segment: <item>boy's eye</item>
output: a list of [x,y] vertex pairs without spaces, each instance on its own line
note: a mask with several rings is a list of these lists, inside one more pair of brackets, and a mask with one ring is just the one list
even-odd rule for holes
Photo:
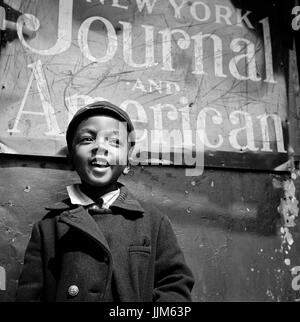
[[114,145],[119,146],[121,142],[120,141],[118,138],[110,138],[109,141],[109,143]]
[[93,140],[93,138],[91,137],[83,137],[79,139],[79,142],[83,143],[88,142],[92,142]]

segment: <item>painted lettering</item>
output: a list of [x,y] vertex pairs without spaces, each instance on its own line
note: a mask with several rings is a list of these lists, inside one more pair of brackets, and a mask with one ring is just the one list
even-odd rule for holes
[[[251,80],[257,82],[261,80],[261,78],[257,76],[256,62],[255,53],[255,45],[247,39],[243,38],[238,38],[231,41],[230,47],[234,52],[238,53],[245,49],[246,53],[235,56],[237,57],[232,58],[229,64],[229,68],[231,73],[236,79],[241,80]],[[246,69],[246,75],[240,75],[238,68],[238,64],[243,58],[247,61],[244,65]]]
[[152,12],[154,8],[157,1],[158,0],[136,0],[136,3],[140,12],[142,12],[145,6],[146,6],[148,14],[152,14]]
[[87,95],[83,95],[75,94],[74,95],[67,97],[66,96],[65,102],[68,108],[68,123],[70,122],[74,115],[80,108],[98,101],[108,101],[108,100],[102,97],[95,97],[93,98]]
[[[233,147],[238,150],[242,151],[246,149],[248,149],[252,151],[258,151],[259,149],[255,146],[255,142],[252,117],[249,113],[241,111],[235,111],[230,114],[230,121],[235,125],[240,123],[240,116],[244,117],[245,126],[241,128],[232,130],[229,135],[229,140],[232,146]],[[238,141],[238,135],[244,131],[246,132],[246,136],[247,144],[245,145],[241,145]]]
[[215,149],[220,148],[224,141],[223,137],[220,135],[218,135],[218,140],[216,144],[213,144],[209,142],[206,132],[206,122],[207,114],[211,113],[211,112],[216,115],[212,116],[212,120],[214,124],[218,125],[222,124],[223,120],[222,116],[220,112],[213,108],[205,108],[200,111],[200,112],[198,116],[197,125],[197,133],[198,135],[201,139],[204,145],[210,148]]
[[124,60],[129,66],[139,68],[148,68],[156,65],[159,63],[155,63],[154,54],[154,27],[147,25],[140,26],[145,29],[145,63],[135,63],[133,60],[133,55],[132,51],[133,47],[133,35],[132,24],[126,22],[120,21],[123,26],[123,50]]
[[[210,19],[211,14],[211,10],[209,6],[201,1],[194,1],[191,7],[191,14],[193,18],[197,21],[202,22],[204,22]],[[200,4],[202,6],[202,10],[204,7],[204,15],[200,17],[197,13],[197,8]]]
[[17,24],[17,33],[20,40],[23,46],[33,52],[40,55],[56,55],[64,52],[70,48],[72,40],[72,26],[73,4],[73,0],[60,0],[59,3],[58,31],[58,38],[56,44],[52,47],[48,49],[40,50],[34,48],[29,45],[25,39],[23,33],[23,28],[25,27],[32,31],[38,31],[40,27],[40,21],[33,15],[29,14],[25,14],[19,17]]
[[271,35],[270,31],[269,18],[264,19],[259,22],[263,25],[264,45],[265,58],[266,70],[266,78],[264,82],[272,83],[276,83],[274,76],[273,63],[272,48]]
[[295,6],[292,10],[292,14],[296,16],[293,19],[291,24],[294,31],[298,31],[300,28],[300,14],[298,14],[300,11],[300,6]]
[[[86,20],[82,24],[79,30],[78,34],[78,38],[79,46],[82,52],[86,58],[93,62],[105,63],[111,60],[114,56],[116,52],[118,47],[118,43],[117,36],[115,30],[113,26],[107,19],[100,17],[91,17]],[[107,30],[107,37],[108,43],[106,53],[106,55],[100,58],[97,58],[92,55],[89,48],[88,39],[88,35],[91,24],[96,21],[99,21],[103,23]]]
[[233,13],[230,7],[221,5],[216,5],[216,23],[222,23],[222,19],[227,25],[232,25],[230,19]]
[[145,93],[147,93],[147,90],[142,81],[138,78],[132,89],[132,91],[140,90],[141,91]]
[[252,12],[250,11],[246,11],[246,12],[243,16],[242,14],[242,10],[240,9],[236,9],[237,19],[237,25],[241,27],[243,26],[243,21],[247,26],[247,27],[251,29],[255,29],[251,22],[250,21],[248,17]]
[[[18,128],[20,120],[23,115],[28,115],[41,116],[45,117],[46,123],[48,127],[48,132],[45,132],[45,135],[50,136],[63,136],[57,122],[54,109],[52,106],[51,99],[45,75],[43,70],[41,61],[40,60],[27,66],[32,69],[32,73],[28,84],[18,113],[16,119],[15,123],[12,129],[7,131],[10,133],[19,133],[21,132]],[[26,101],[27,101],[30,89],[35,78],[37,86],[38,91],[42,104],[43,112],[24,111]]]
[[167,114],[169,120],[173,120],[174,121],[178,119],[178,112],[174,105],[170,104],[160,104],[162,103],[155,105],[150,107],[149,109],[153,110],[154,118],[154,129],[153,142],[156,144],[166,144],[166,143],[163,132],[164,128],[163,123],[163,109],[170,109],[170,110]]
[[[170,72],[176,71],[173,65],[173,55],[178,54],[178,49],[173,51],[174,42],[180,50],[189,50],[192,38],[194,45],[195,69],[191,72],[196,75],[207,75],[204,69],[204,40],[213,41],[213,56],[215,76],[225,78],[223,62],[223,40],[217,34],[205,34],[201,33],[191,36],[183,29],[168,29],[157,30],[153,25],[140,25],[144,29],[145,39],[145,55],[143,59],[132,51],[136,47],[134,41],[134,27],[131,22],[119,21],[123,28],[123,53],[124,61],[128,66],[136,68],[150,68],[159,64],[155,57],[157,43],[161,45],[161,52],[162,70]],[[113,25],[110,21],[102,17],[90,17],[81,24],[78,33],[78,41],[80,50],[85,57],[92,62],[103,64],[110,62],[115,56],[119,46],[117,34]],[[55,45],[48,49],[36,49],[27,42],[23,35],[25,29],[35,31],[39,30],[40,22],[34,15],[24,14],[18,20],[17,29],[20,40],[24,47],[39,55],[56,55],[64,52],[70,48],[72,37],[72,20],[73,0],[60,0],[59,5],[58,28],[58,39]],[[244,38],[236,38],[231,41],[230,48],[233,52],[238,54],[229,61],[229,70],[232,76],[239,80],[250,80],[256,82],[261,80],[257,73],[256,60],[256,49],[254,43]],[[273,66],[272,49],[269,20],[266,18],[260,21],[263,27],[264,46],[266,73],[265,83],[275,83]],[[88,36],[91,26],[95,22],[102,23],[106,29],[105,40],[107,44],[106,52],[98,54],[91,52]],[[210,19],[212,13],[210,7],[202,1],[194,1],[190,7],[190,13],[197,22],[204,22]],[[216,23],[224,23],[228,25],[232,25],[233,10],[229,6],[215,5]],[[168,0],[175,11],[175,18],[180,18],[182,9],[187,5],[188,0]],[[136,0],[138,8],[141,12],[146,8],[150,15],[157,2],[154,0]],[[237,10],[237,24],[241,26],[243,21],[249,28],[253,27],[248,17],[251,12],[241,15],[241,11]],[[113,1],[112,6],[124,9],[128,8],[125,2]],[[2,29],[5,12],[1,11]],[[158,43],[156,33],[162,36]],[[245,71],[241,72],[243,66]],[[99,3],[104,4],[104,0]],[[104,40],[99,37],[99,41]]]
[[157,92],[161,95],[164,91],[167,95],[175,94],[179,92],[180,92],[180,87],[176,82],[157,80],[149,79],[147,84],[140,79],[138,78],[132,88],[132,92],[133,91],[139,90],[145,93],[150,93]]
[[169,0],[170,3],[174,9],[175,12],[174,15],[175,18],[180,19],[181,17],[181,9],[185,6],[188,1],[189,0],[181,0],[181,3],[179,4],[175,1],[177,0]]
[[300,266],[296,266],[291,269],[292,275],[295,276],[292,281],[292,289],[295,291],[299,291],[300,289]]
[[184,38],[180,38],[177,42],[178,47],[184,50],[188,49],[190,45],[190,38],[188,34],[183,30],[179,29],[165,29],[158,32],[163,35],[162,36],[162,43],[163,61],[163,65],[162,70],[167,71],[176,71],[173,67],[172,50],[172,39],[173,39],[172,35],[174,35],[178,33],[182,35],[183,37]]
[[275,129],[276,140],[277,146],[277,151],[280,153],[287,153],[287,152],[284,146],[284,141],[282,127],[282,123],[281,119],[278,115],[274,114],[267,114],[265,113],[257,117],[260,121],[262,136],[263,147],[260,151],[267,152],[272,152],[271,145],[270,147],[271,142],[270,137],[269,135],[270,131],[268,123],[268,120],[273,120],[273,124]]
[[207,74],[204,70],[204,50],[203,41],[205,38],[209,38],[213,40],[214,48],[214,57],[215,75],[218,77],[227,77],[223,72],[223,59],[222,46],[222,42],[221,38],[216,35],[212,34],[205,34],[203,35],[200,31],[200,33],[192,37],[192,38],[195,42],[195,70],[191,73],[199,75],[203,75]]
[[[145,142],[148,134],[146,129],[145,128],[148,123],[148,118],[144,108],[139,102],[132,100],[126,100],[119,106],[130,115],[131,115],[131,119],[135,126],[136,137],[136,141],[137,145],[141,143],[141,142]],[[132,107],[135,111],[137,116],[136,117],[132,117],[133,113],[132,111]],[[132,105],[131,112],[129,112],[130,105],[131,107]]]

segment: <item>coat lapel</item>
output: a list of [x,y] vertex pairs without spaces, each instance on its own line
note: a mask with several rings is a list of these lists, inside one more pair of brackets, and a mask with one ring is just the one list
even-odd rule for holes
[[[54,211],[62,211],[59,217],[59,222],[62,222],[80,231],[97,242],[110,254],[110,249],[106,239],[102,231],[97,224],[90,214],[81,206],[75,206],[71,204],[69,198],[66,199],[51,206],[46,208],[46,209]],[[133,198],[125,186],[119,183],[120,194],[116,201],[112,204],[110,208],[113,212],[117,213],[120,211],[124,213],[127,213],[131,216],[143,216],[144,210],[138,201]],[[62,235],[64,235],[65,231]]]
[[120,194],[116,200],[111,206],[110,209],[114,211],[118,210],[125,211],[132,215],[132,214],[136,215],[143,216],[144,210],[143,208],[137,200],[135,200],[128,190],[123,184],[119,183],[120,193]]
[[59,221],[63,222],[76,229],[82,232],[97,242],[110,254],[110,249],[105,237],[103,233],[95,221],[87,211],[81,206],[75,209],[63,212],[60,216]]

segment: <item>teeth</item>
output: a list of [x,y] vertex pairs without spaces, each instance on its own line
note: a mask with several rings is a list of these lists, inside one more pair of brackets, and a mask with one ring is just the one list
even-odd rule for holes
[[108,163],[100,162],[98,162],[94,161],[93,163],[92,161],[92,165],[102,167],[107,167],[108,165]]

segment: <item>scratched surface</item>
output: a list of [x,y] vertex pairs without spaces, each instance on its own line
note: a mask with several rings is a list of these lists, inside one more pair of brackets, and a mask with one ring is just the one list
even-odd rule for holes
[[[255,2],[222,0],[183,1],[127,1],[45,0],[35,1],[4,0],[7,21],[16,23],[22,13],[32,14],[30,18],[24,20],[25,29],[9,41],[11,23],[7,23],[7,30],[3,34],[0,59],[0,97],[1,105],[0,132],[0,151],[42,155],[52,155],[63,154],[64,134],[68,120],[77,108],[99,97],[110,100],[126,109],[134,120],[139,131],[139,150],[156,151],[162,144],[167,150],[195,150],[235,152],[242,159],[244,151],[256,155],[263,152],[277,159],[277,153],[287,153],[287,95],[286,81],[288,41],[289,37],[285,33],[283,12],[288,12],[288,0],[285,8],[282,1]],[[241,23],[242,10],[252,10]],[[151,137],[151,130],[158,131]],[[248,169],[256,165],[247,164]]]
[[[206,170],[201,177],[187,178],[183,169],[168,167],[139,167],[132,170],[130,174],[122,179],[139,199],[153,203],[169,216],[186,258],[196,277],[196,282],[193,292],[194,301],[293,301],[299,299],[300,277],[299,218],[294,217],[296,225],[288,228],[294,242],[290,245],[283,233],[285,216],[280,214],[278,207],[282,204],[281,199],[294,193],[296,199],[300,194],[290,186],[284,190],[283,186],[288,177],[265,173],[242,172],[219,170]],[[57,163],[13,160],[6,161],[2,159],[0,169],[0,265],[6,271],[6,290],[0,290],[0,301],[13,301],[17,282],[22,265],[23,257],[33,223],[41,218],[45,213],[43,207],[59,200],[65,192],[65,186],[78,180],[74,173],[65,169],[65,165]],[[289,207],[297,214],[293,197],[288,205],[283,205],[286,213]],[[300,185],[298,179],[292,182],[299,191]]]

